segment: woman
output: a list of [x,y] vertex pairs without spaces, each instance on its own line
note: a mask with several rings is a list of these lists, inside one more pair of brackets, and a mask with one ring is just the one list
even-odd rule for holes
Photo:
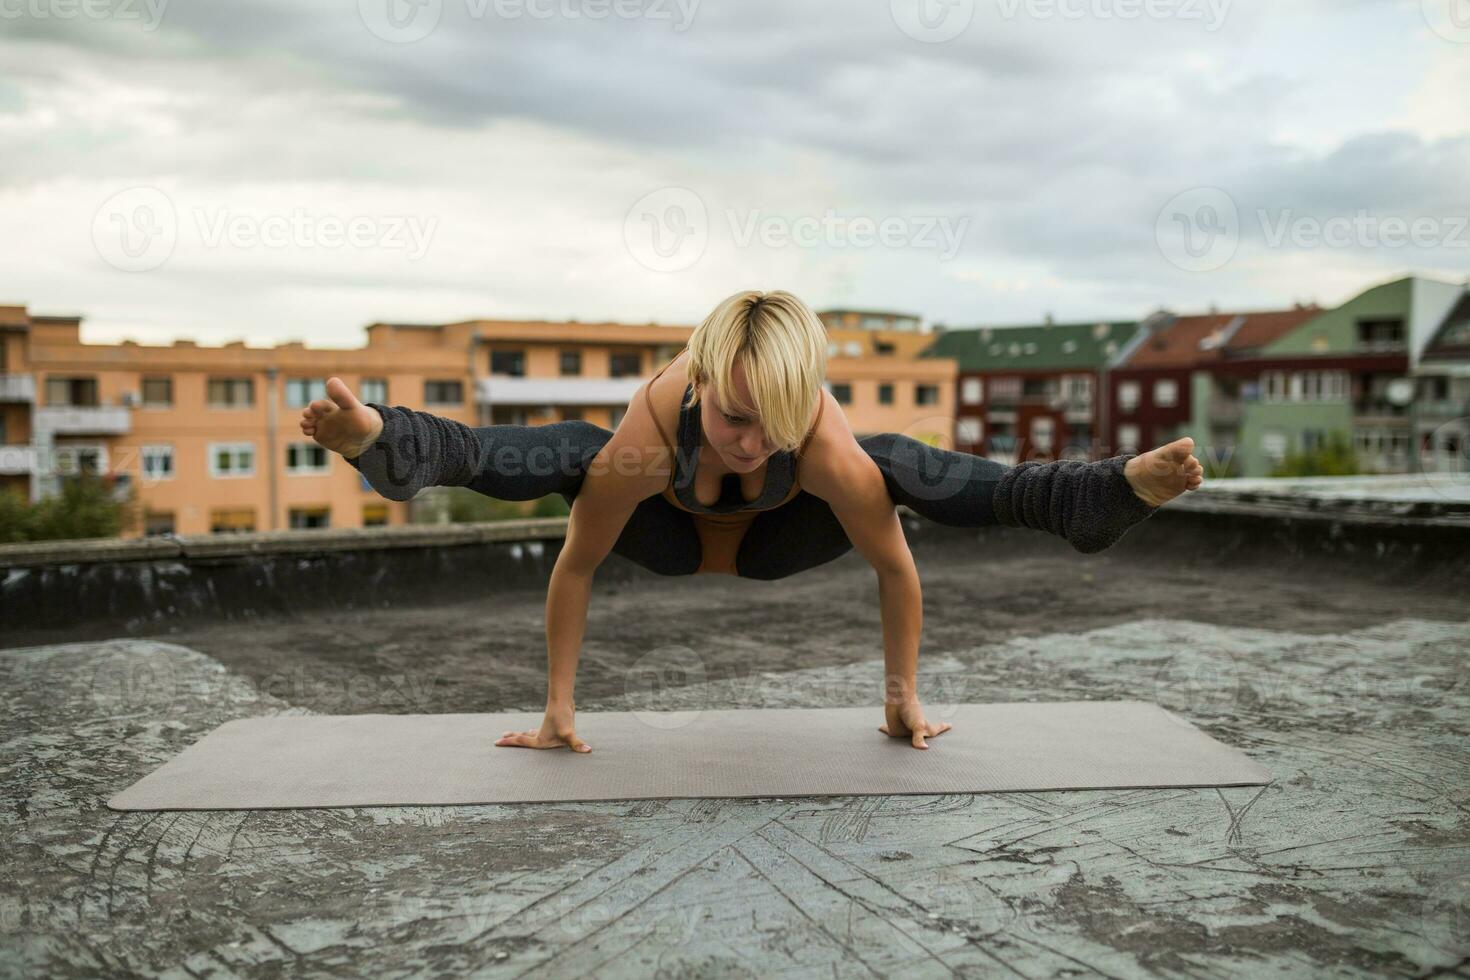
[[807,306],[789,292],[742,291],[721,302],[690,336],[687,347],[636,393],[615,433],[577,419],[540,426],[504,425],[477,427],[399,406],[359,402],[339,378],[328,379],[328,398],[311,402],[302,413],[301,431],[345,457],[386,498],[406,501],[427,485],[465,486],[500,500],[529,500],[557,492],[572,505],[565,541],[551,574],[546,609],[549,661],[548,704],[541,729],[504,733],[496,745],[591,751],[575,733],[573,689],[594,572],[611,550],[662,576],[719,573],[772,581],[823,564],[856,548],[878,573],[886,667],[884,732],[920,748],[952,726],[927,722],[914,687],[922,614],[920,583],[894,506],[899,503],[940,524],[969,527],[1000,524],[1056,532],[1083,553],[1099,552],[1169,499],[1202,484],[1202,469],[1187,437],[1140,456],[1127,454],[1092,463],[1028,461],[1012,467],[970,454],[945,451],[893,432],[855,439],[840,406],[824,387],[827,331]]

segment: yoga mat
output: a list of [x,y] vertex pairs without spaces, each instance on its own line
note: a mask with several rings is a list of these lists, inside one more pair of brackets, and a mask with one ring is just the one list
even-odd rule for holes
[[1157,705],[1137,700],[924,706],[930,722],[949,721],[955,728],[930,739],[927,752],[875,730],[885,717],[881,706],[805,709],[726,709],[673,712],[578,712],[577,732],[593,749],[592,753],[497,747],[492,743],[506,730],[539,727],[543,713],[369,715],[283,715],[234,720],[223,724],[106,803],[113,810],[245,809],[696,798],[783,797],[1257,785],[1272,782],[1268,770]]

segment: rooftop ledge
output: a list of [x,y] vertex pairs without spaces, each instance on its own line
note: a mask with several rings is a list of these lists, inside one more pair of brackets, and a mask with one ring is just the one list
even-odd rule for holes
[[189,535],[160,535],[137,539],[100,538],[42,541],[0,545],[0,568],[42,565],[179,558],[214,558],[257,555],[314,554],[330,552],[451,546],[501,541],[564,539],[568,520],[565,516],[475,523],[423,524],[345,529],[305,529]]

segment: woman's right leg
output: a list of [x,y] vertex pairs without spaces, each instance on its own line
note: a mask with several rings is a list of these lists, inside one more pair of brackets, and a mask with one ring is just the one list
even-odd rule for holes
[[[429,486],[462,486],[500,500],[530,500],[556,493],[572,504],[590,464],[612,435],[612,431],[578,419],[537,426],[506,424],[472,427],[458,421],[404,407],[367,403],[383,417],[384,427],[373,446],[348,462],[359,470],[377,492],[392,500],[406,501]],[[692,574],[701,562],[701,547],[691,517],[657,496],[642,500],[611,550],[660,575]]]

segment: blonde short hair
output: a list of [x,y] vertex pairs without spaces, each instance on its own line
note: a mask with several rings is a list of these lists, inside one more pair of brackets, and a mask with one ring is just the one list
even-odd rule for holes
[[[782,451],[795,451],[802,443],[823,392],[828,338],[824,325],[803,301],[788,292],[748,290],[733,294],[720,302],[690,336],[687,377],[695,386],[690,405],[698,405],[701,385],[713,383],[727,412],[758,415],[768,440]],[[732,377],[738,359],[755,405],[741,404],[736,397]]]

